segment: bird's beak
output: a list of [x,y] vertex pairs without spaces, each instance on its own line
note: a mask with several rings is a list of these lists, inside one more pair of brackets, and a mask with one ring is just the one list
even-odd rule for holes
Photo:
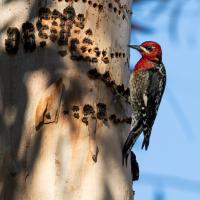
[[141,45],[128,45],[128,47],[135,49],[138,51],[141,51],[142,50],[140,46]]

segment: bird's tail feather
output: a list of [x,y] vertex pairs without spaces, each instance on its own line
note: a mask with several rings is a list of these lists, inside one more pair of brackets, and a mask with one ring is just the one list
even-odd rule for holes
[[141,132],[141,127],[137,128],[139,127],[135,128],[133,128],[130,132],[128,138],[127,138],[125,143],[123,147],[122,154],[122,162],[123,166],[125,161],[126,165],[127,167],[127,160],[132,148],[135,143]]
[[151,132],[151,128],[147,133],[144,133],[144,137],[142,145],[142,150],[145,146],[145,150],[147,150],[149,145]]

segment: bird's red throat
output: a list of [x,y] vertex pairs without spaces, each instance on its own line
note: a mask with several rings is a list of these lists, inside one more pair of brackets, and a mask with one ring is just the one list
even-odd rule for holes
[[134,72],[138,71],[139,70],[149,69],[155,67],[156,66],[156,62],[143,57],[137,62],[137,63],[133,71]]

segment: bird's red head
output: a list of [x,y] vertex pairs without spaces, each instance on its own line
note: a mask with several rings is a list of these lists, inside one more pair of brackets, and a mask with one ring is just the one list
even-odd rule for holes
[[152,61],[162,61],[162,51],[161,47],[158,43],[151,41],[146,41],[144,42],[140,45],[129,45],[129,47],[133,48],[139,51],[143,58],[145,58]]

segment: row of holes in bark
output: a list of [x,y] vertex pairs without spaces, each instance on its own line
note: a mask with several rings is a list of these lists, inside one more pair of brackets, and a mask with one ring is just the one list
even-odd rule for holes
[[[108,53],[107,52],[106,50],[100,51],[98,47],[94,47],[93,49],[89,47],[85,46],[81,46],[80,48],[83,54],[84,53],[86,52],[91,53],[95,53],[98,58],[102,53],[103,58],[104,57],[106,57]],[[126,57],[126,54],[123,52],[113,52],[115,53],[110,53],[110,58],[117,58]]]
[[88,71],[88,77],[91,79],[95,80],[99,80],[103,81],[106,86],[110,88],[114,95],[116,95],[122,97],[126,100],[127,103],[129,103],[129,101],[130,91],[128,87],[126,90],[123,84],[121,85],[117,85],[113,79],[112,81],[109,71],[107,71],[103,74],[99,73],[96,68],[94,69],[92,69]]
[[[89,47],[91,46],[82,45],[81,47],[79,40],[76,38],[72,38],[70,41],[69,49],[71,54],[71,58],[74,60],[79,60],[77,61],[83,60],[94,63],[97,63],[98,61],[98,59],[101,55],[101,60],[106,64],[108,64],[110,61],[110,59],[121,57],[125,58],[127,54],[119,52],[111,53],[109,58],[107,54],[108,54],[106,50],[100,50],[97,46],[93,48]],[[86,52],[90,54],[95,54],[92,56],[88,56],[82,55],[86,53]],[[84,44],[88,42],[86,40],[89,38],[84,38],[82,43]],[[91,45],[90,43],[89,45]],[[81,50],[81,54],[80,52]]]
[[[107,4],[107,5],[109,9],[113,9],[113,12],[118,13],[116,14],[120,15],[122,15],[120,14],[124,12],[122,11],[124,8],[123,6],[119,6],[118,10],[117,7],[113,5],[113,3],[111,2]],[[95,2],[93,3],[91,0],[87,1],[89,0],[82,0],[82,3],[87,3],[95,8],[98,8],[99,11],[102,11],[104,8],[105,7],[101,4],[99,4]],[[128,14],[132,14],[132,11],[126,8],[127,9],[125,9]],[[81,2],[81,0],[74,0],[74,2]],[[122,18],[125,19],[125,15],[123,13]],[[67,2],[71,2],[71,0],[64,0]],[[60,2],[63,0],[57,0]]]
[[[103,103],[98,103],[97,106],[97,111],[96,115],[95,112],[94,108],[90,105],[88,104],[84,105],[82,112],[83,112],[84,117],[82,117],[81,121],[87,125],[88,125],[88,119],[89,115],[92,119],[97,119],[105,121],[107,121],[109,120],[115,124],[124,123],[131,124],[131,119],[130,117],[122,118],[116,118],[118,117],[114,114],[109,115],[109,117],[107,117],[107,112],[106,105]],[[79,112],[80,110],[79,106],[74,105],[72,108],[73,113],[73,117],[79,120],[80,116]],[[65,115],[69,115],[70,112],[68,110],[64,110],[63,113]]]

